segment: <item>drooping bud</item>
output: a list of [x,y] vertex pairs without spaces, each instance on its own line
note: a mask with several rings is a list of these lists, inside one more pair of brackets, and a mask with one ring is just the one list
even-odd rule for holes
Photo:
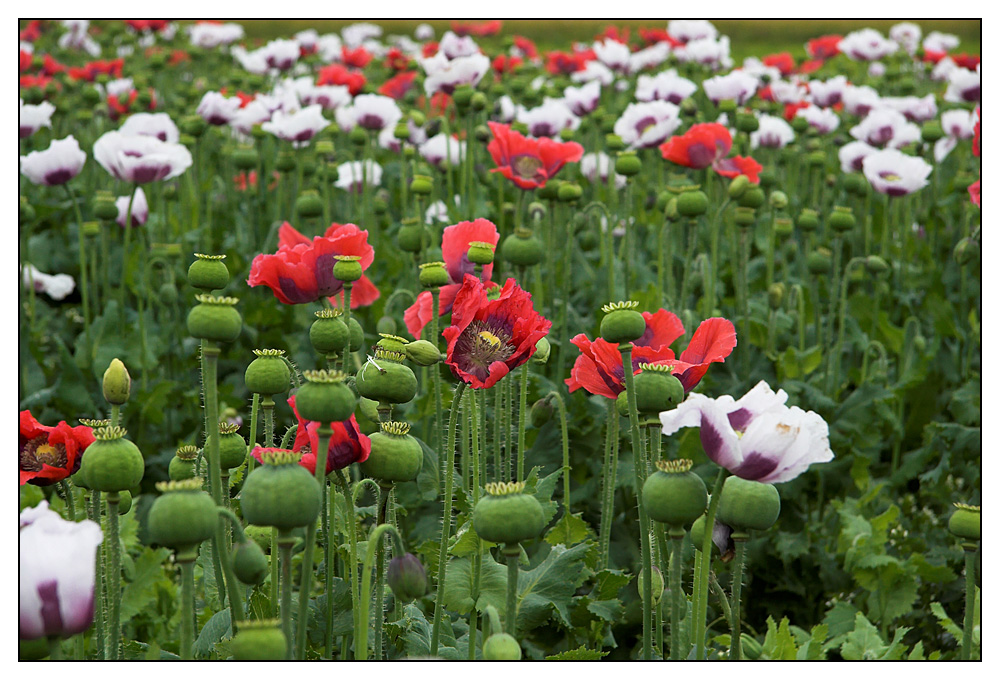
[[408,359],[419,366],[431,366],[441,361],[441,353],[437,347],[431,342],[427,340],[418,340],[408,343],[405,347],[405,352]]
[[784,283],[780,282],[771,284],[768,289],[768,302],[770,309],[775,310],[780,309],[783,301],[786,289]]
[[425,568],[417,557],[410,553],[406,553],[390,560],[387,571],[387,582],[397,600],[405,603],[421,597],[427,592],[427,577]]
[[245,540],[233,545],[232,564],[234,574],[241,583],[252,586],[262,584],[268,572],[269,563],[261,546],[255,540]]
[[541,365],[547,363],[549,357],[551,352],[551,346],[547,336],[543,336],[536,344],[534,353],[532,356],[532,361],[537,364]]
[[[654,606],[659,603],[665,590],[665,586],[663,576],[661,571],[658,567],[653,565],[651,575],[651,599]],[[645,575],[645,570],[641,568],[637,578],[639,584],[643,583]]]
[[111,362],[103,377],[102,387],[105,400],[110,404],[120,406],[127,403],[130,395],[131,379],[128,371],[123,362],[116,357]]

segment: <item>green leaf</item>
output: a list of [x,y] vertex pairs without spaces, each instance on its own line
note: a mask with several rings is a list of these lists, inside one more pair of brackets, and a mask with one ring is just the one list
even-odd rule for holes
[[582,518],[581,513],[564,514],[560,519],[546,534],[544,540],[552,546],[560,544],[568,546],[572,546],[594,536],[592,529]]
[[614,623],[620,621],[625,611],[624,605],[617,599],[611,599],[609,600],[599,600],[589,602],[586,607],[588,611],[605,620]]
[[152,549],[146,547],[134,564],[134,575],[129,583],[125,585],[122,594],[120,616],[123,624],[130,620],[133,616],[150,606],[157,599],[156,583],[166,579],[162,565],[171,552],[165,548]]
[[809,639],[801,645],[796,656],[797,660],[820,660],[826,658],[824,646],[828,636],[828,626],[825,624],[819,624],[814,627],[809,635]]
[[558,470],[543,478],[539,479],[538,475],[540,468],[533,467],[526,480],[525,493],[534,495],[541,505],[543,510],[543,517],[545,526],[554,516],[558,507],[557,502],[550,500],[562,471]]
[[451,555],[458,557],[466,557],[488,549],[493,547],[497,544],[481,540],[472,528],[472,522],[470,518],[456,532],[451,542],[452,544],[449,551]]
[[963,637],[963,631],[961,627],[956,624],[946,613],[940,602],[932,602],[930,606],[932,613],[938,620],[942,628],[954,637],[957,643],[960,645]]
[[448,564],[443,600],[445,607],[461,614],[468,614],[474,605],[481,613],[489,604],[493,604],[502,615],[505,609],[506,595],[506,567],[498,564],[489,552],[484,552],[481,560],[479,596],[474,600],[472,594],[472,557],[466,557],[450,560]]
[[841,647],[841,655],[846,660],[877,660],[887,651],[888,647],[881,638],[877,630],[862,613],[858,612],[855,618],[855,626],[853,631],[847,635],[846,641]]
[[591,594],[596,600],[604,600],[616,598],[621,590],[632,580],[633,576],[620,570],[604,569],[595,575],[595,587]]
[[570,628],[568,607],[577,588],[583,580],[584,560],[590,545],[583,543],[568,549],[561,545],[555,546],[543,562],[530,571],[521,571],[519,575],[517,629],[522,632],[528,631],[546,622],[554,612],[563,627]]
[[[407,657],[428,657],[430,653],[430,643],[432,632],[432,627],[416,604],[409,604],[404,607],[402,617],[398,620],[388,623],[386,627],[390,638],[402,638]],[[466,637],[464,644],[456,641],[450,617],[444,616],[440,630],[439,646],[436,654],[442,659],[457,660],[466,658],[468,646]]]
[[610,653],[607,651],[593,650],[582,646],[576,649],[563,652],[545,657],[546,660],[563,661],[578,661],[599,660]]
[[900,660],[907,649],[902,643],[903,636],[911,629],[907,627],[899,627],[894,632],[893,639],[885,653],[880,658],[880,660]]
[[923,643],[922,641],[918,641],[907,657],[908,660],[925,660],[924,654]]
[[192,650],[194,657],[208,657],[214,649],[214,645],[224,637],[228,637],[232,635],[230,612],[228,607],[212,616],[202,629],[193,644]]
[[777,660],[795,660],[798,649],[794,637],[790,631],[788,618],[783,617],[780,626],[776,626],[772,617],[767,618],[767,632],[762,647],[762,658]]

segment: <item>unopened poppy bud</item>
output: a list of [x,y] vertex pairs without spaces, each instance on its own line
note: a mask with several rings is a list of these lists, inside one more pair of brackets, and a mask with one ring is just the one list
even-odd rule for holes
[[447,285],[450,281],[444,262],[428,262],[420,265],[419,277],[419,281],[424,288],[435,288]]
[[131,378],[128,371],[123,362],[116,358],[111,361],[111,362],[103,377],[102,387],[105,400],[110,404],[121,406],[127,402],[130,395]]
[[971,541],[978,541],[981,537],[981,506],[974,506],[963,504],[955,503],[956,510],[949,519],[948,526],[949,531],[956,536]]
[[768,302],[770,309],[775,310],[780,309],[783,302],[786,289],[784,283],[778,282],[770,285],[768,289]]
[[550,355],[551,349],[550,343],[547,338],[543,336],[536,344],[534,353],[532,356],[532,361],[537,364],[541,365],[546,363]]
[[605,313],[600,325],[601,338],[609,342],[616,343],[631,342],[641,337],[646,331],[646,322],[641,313],[637,311],[638,303],[633,301],[625,301],[604,305],[602,309]]
[[489,129],[484,125],[479,125],[474,128],[473,134],[475,139],[480,142],[483,143],[487,142],[491,139],[492,135]]
[[279,619],[269,619],[265,620],[246,620],[240,622],[238,631],[228,644],[236,661],[280,660],[285,659],[288,642],[281,628]]
[[835,206],[828,218],[828,223],[832,229],[838,232],[846,232],[852,230],[856,224],[856,220],[850,209],[842,206]]
[[464,110],[469,107],[473,96],[475,92],[471,86],[467,84],[457,86],[452,95],[453,100],[456,106],[460,110]]
[[431,366],[437,363],[441,360],[441,354],[438,348],[430,341],[421,339],[408,343],[405,347],[405,352],[409,360],[420,366]]
[[476,91],[473,94],[470,101],[471,108],[475,111],[481,111],[485,110],[489,103],[485,93]]
[[734,476],[727,478],[723,486],[717,512],[718,520],[734,529],[734,533],[752,530],[762,531],[768,529],[777,521],[781,506],[779,493],[774,485],[744,479]]
[[297,214],[303,218],[309,218],[316,217],[322,214],[323,210],[322,200],[315,190],[306,190],[299,195],[295,202],[295,209]]
[[410,132],[408,124],[405,120],[400,120],[395,126],[393,130],[393,135],[395,139],[402,141],[407,141],[410,137]]
[[429,176],[423,175],[415,175],[410,184],[410,191],[417,195],[429,195],[433,190],[433,181]]
[[821,248],[808,254],[807,259],[807,269],[814,275],[822,275],[830,273],[832,269],[831,253],[827,249]]
[[687,98],[681,101],[681,112],[686,116],[694,116],[698,111],[698,103],[691,98]]
[[745,193],[750,186],[749,178],[745,175],[741,174],[731,180],[728,189],[729,198],[733,200],[738,199]]
[[817,212],[813,209],[805,208],[800,213],[796,221],[796,225],[803,231],[808,232],[814,231],[819,226],[819,217]]
[[563,141],[572,141],[576,136],[576,131],[571,128],[567,127],[562,129],[559,134],[560,139]]
[[223,288],[229,283],[230,277],[229,271],[224,262],[226,255],[209,255],[196,253],[194,262],[190,265],[187,277],[190,285],[206,292]]
[[945,134],[940,122],[935,119],[925,121],[921,127],[921,136],[924,141],[928,143],[934,143],[941,139]]
[[268,572],[269,563],[260,545],[252,540],[246,540],[233,545],[232,560],[233,573],[241,583],[252,586],[262,584]]
[[562,182],[558,190],[558,200],[567,203],[572,203],[578,200],[582,197],[582,189],[578,184],[571,182]]
[[740,206],[736,208],[734,216],[734,221],[737,226],[744,228],[748,228],[754,225],[756,218],[754,209],[750,207]]
[[768,198],[770,206],[776,210],[783,210],[788,207],[789,200],[786,194],[781,191],[772,191]]
[[469,249],[467,254],[468,260],[472,263],[480,265],[487,265],[492,263],[494,259],[494,245],[487,242],[474,241],[469,243]]
[[531,407],[529,415],[531,425],[535,428],[540,428],[546,424],[551,418],[554,410],[548,399],[543,398],[535,402]]
[[94,203],[94,213],[97,218],[108,221],[116,219],[118,215],[118,211],[113,194],[107,191],[98,191],[95,196]]
[[238,299],[230,297],[216,297],[209,295],[197,295],[198,304],[191,309],[187,318],[187,326],[189,334],[193,337],[216,342],[233,342],[239,335],[242,328],[242,317],[235,308]]
[[275,162],[275,168],[281,172],[290,172],[295,169],[297,161],[295,156],[289,150],[283,150],[279,152]]
[[621,137],[615,134],[607,134],[605,137],[605,144],[608,151],[613,152],[620,151],[625,149],[625,144]]
[[980,245],[975,239],[967,237],[959,241],[954,250],[954,256],[957,263],[962,266],[979,261],[981,253]]
[[[652,565],[651,580],[651,599],[654,606],[658,604],[661,599],[665,589],[664,579],[662,573],[658,567]],[[638,576],[638,582],[640,591],[644,587],[640,584],[644,583],[645,573],[644,569],[640,569]]]
[[418,558],[409,552],[390,560],[387,571],[387,582],[397,600],[401,602],[408,602],[421,597],[427,592],[427,575],[424,567]]
[[231,153],[230,158],[235,168],[244,171],[256,168],[259,163],[259,154],[253,145],[240,145]]
[[341,255],[335,255],[336,262],[333,268],[333,274],[339,281],[348,282],[353,282],[359,280],[363,274],[363,269],[361,265],[359,256]]
[[408,114],[409,118],[415,125],[419,127],[423,127],[426,122],[426,118],[424,114],[417,109],[413,109]]
[[245,372],[245,383],[249,392],[271,396],[289,391],[291,372],[283,356],[285,351],[276,349],[255,349],[253,352],[256,357],[249,365]]
[[616,160],[615,167],[615,172],[626,177],[631,177],[639,174],[642,169],[642,165],[641,161],[634,151],[630,152],[620,152]]
[[743,112],[739,112],[736,116],[736,129],[741,132],[748,133],[748,134],[759,129],[759,122],[756,116],[751,113]]
[[763,190],[758,186],[750,186],[739,196],[738,205],[742,207],[747,207],[755,209],[760,208],[764,203],[766,198]]
[[359,125],[351,129],[349,136],[349,140],[351,144],[357,147],[362,147],[366,144],[368,137],[366,130]]
[[483,644],[482,651],[484,660],[520,660],[522,656],[520,645],[514,637],[506,633],[494,633]]
[[708,199],[706,194],[701,191],[697,190],[695,191],[686,191],[680,194],[677,198],[677,210],[680,215],[686,217],[696,217],[705,213],[708,208]]
[[83,89],[82,94],[84,103],[89,106],[93,106],[101,101],[101,93],[94,87],[90,86]]
[[204,132],[207,126],[207,122],[199,115],[190,115],[183,117],[180,121],[180,131],[186,134],[196,138],[200,137]]
[[844,188],[848,193],[856,196],[859,195],[864,195],[868,184],[863,175],[859,173],[850,173],[844,177]]

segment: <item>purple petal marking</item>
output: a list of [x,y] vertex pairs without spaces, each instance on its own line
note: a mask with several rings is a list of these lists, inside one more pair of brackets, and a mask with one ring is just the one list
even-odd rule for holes
[[[755,451],[747,454],[740,466],[732,471],[732,473],[744,479],[753,481],[757,481],[764,478],[776,468],[779,462],[778,459],[768,457],[764,454]],[[704,425],[701,430],[704,432]]]
[[753,417],[752,413],[748,410],[744,408],[741,408],[728,414],[729,421],[734,430],[741,432],[745,432],[749,424]]
[[40,613],[46,634],[51,635],[57,635],[63,633],[63,625],[58,594],[58,585],[57,581],[53,579],[39,583],[37,589],[41,603]]
[[723,446],[723,436],[703,414],[700,429],[700,437],[703,448],[708,458],[721,465],[721,450]]
[[303,291],[296,285],[293,279],[285,277],[279,277],[278,281],[282,291],[287,298],[294,304],[310,302],[317,300],[319,296],[315,292]]

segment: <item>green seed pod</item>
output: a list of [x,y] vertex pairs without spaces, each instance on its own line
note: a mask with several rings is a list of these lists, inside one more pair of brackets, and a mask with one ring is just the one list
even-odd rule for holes
[[319,513],[321,492],[320,486],[310,472],[298,464],[300,454],[278,449],[264,449],[261,455],[263,464],[257,467],[247,477],[241,493],[241,507],[244,518],[250,524],[275,527],[282,531],[306,526],[315,520]]
[[266,554],[270,554],[271,550],[271,528],[254,525],[246,525],[243,530],[246,537],[255,542]]
[[224,262],[226,255],[208,255],[196,253],[196,258],[189,268],[188,273],[188,281],[190,285],[206,292],[224,288],[230,282],[230,274]]
[[345,382],[346,375],[338,371],[318,370],[320,371],[306,371],[302,374],[306,381],[296,392],[296,407],[300,416],[305,420],[323,423],[340,422],[349,419],[357,404],[355,395]]
[[518,230],[513,234],[509,235],[502,243],[502,255],[505,260],[516,266],[527,267],[537,265],[545,258],[545,248],[541,241],[530,232],[525,230]]
[[818,228],[819,222],[818,213],[814,210],[806,208],[801,211],[796,222],[799,229],[806,232],[810,232]]
[[752,113],[740,112],[736,116],[736,128],[737,130],[748,134],[759,129],[759,121]]
[[853,229],[856,224],[856,220],[849,207],[835,206],[833,211],[830,214],[827,221],[830,227],[837,232],[847,232]]
[[801,134],[805,132],[809,126],[808,122],[805,118],[800,116],[797,116],[792,119],[791,124],[792,128],[797,134]]
[[758,186],[751,186],[739,197],[738,206],[756,209],[762,207],[766,198],[763,190]]
[[730,199],[737,200],[751,187],[749,179],[746,175],[740,174],[731,180],[728,189],[728,194]]
[[187,319],[187,326],[189,334],[193,337],[210,341],[227,343],[235,340],[240,334],[242,327],[242,317],[234,306],[239,300],[231,297],[217,297],[203,294],[195,297],[200,303],[190,310]]
[[133,497],[130,491],[124,490],[119,492],[118,513],[121,517],[128,513],[132,506]]
[[924,142],[932,144],[941,139],[945,134],[940,122],[935,119],[925,121],[921,127],[921,136]]
[[460,111],[464,110],[470,106],[474,92],[475,92],[471,86],[466,83],[455,88],[453,94],[453,101]]
[[560,184],[557,195],[559,201],[565,203],[572,203],[578,201],[582,196],[582,188],[576,183],[564,181]]
[[93,490],[105,492],[118,492],[127,490],[139,484],[144,474],[144,460],[142,454],[136,445],[124,437],[126,433],[124,429],[116,427],[103,427],[93,432],[97,440],[85,450],[81,465],[84,478]]
[[205,131],[208,123],[199,115],[189,115],[181,118],[179,127],[181,132],[196,138],[200,137]]
[[794,233],[794,228],[791,219],[783,217],[773,219],[773,225],[774,231],[776,235],[785,238]]
[[433,181],[431,177],[424,175],[415,175],[410,184],[410,191],[416,195],[429,195],[433,190]]
[[786,194],[781,191],[772,191],[768,198],[769,204],[774,210],[783,210],[788,207],[789,200]]
[[473,241],[469,243],[469,249],[467,254],[468,260],[472,263],[480,265],[486,265],[491,264],[494,260],[494,250],[495,246],[491,243],[479,241]]
[[559,134],[560,139],[563,141],[572,141],[576,136],[576,132],[571,128],[566,127],[562,129]]
[[398,140],[403,141],[408,141],[410,136],[410,132],[408,124],[405,120],[401,120],[395,124],[393,131],[393,137]]
[[437,288],[448,284],[450,281],[444,262],[435,261],[424,263],[419,266],[419,281],[422,286],[426,288]]
[[682,384],[671,372],[670,365],[653,365],[643,362],[640,366],[641,371],[634,379],[634,387],[638,412],[644,414],[656,414],[674,408],[684,400],[685,394]]
[[293,171],[296,166],[296,158],[289,150],[283,150],[279,152],[275,162],[275,167],[279,172],[286,173]]
[[954,256],[957,263],[962,266],[978,263],[981,256],[981,250],[978,241],[970,237],[966,237],[959,241],[954,250]]
[[364,332],[360,324],[355,317],[351,316],[347,324],[350,338],[350,343],[349,347],[350,351],[355,352],[361,349],[364,339]]
[[212,537],[219,516],[213,498],[202,489],[203,480],[197,476],[187,480],[156,483],[157,489],[164,493],[153,502],[148,515],[147,524],[150,538],[153,542],[174,549],[182,559],[195,559],[197,545]]
[[325,309],[315,312],[316,320],[312,324],[309,331],[310,341],[315,351],[320,355],[339,354],[351,343],[350,332],[347,325],[343,322],[342,313],[339,309]]
[[868,184],[864,176],[859,173],[851,173],[844,176],[844,185],[845,189],[848,193],[856,196],[863,195],[866,191]]
[[386,482],[404,482],[414,480],[419,473],[423,462],[423,451],[418,441],[409,434],[410,425],[402,422],[381,422],[380,431],[370,435],[371,451],[366,461],[360,464],[363,473],[370,477]]
[[401,250],[412,253],[419,253],[425,244],[429,244],[432,242],[430,232],[424,225],[420,224],[414,218],[407,218],[402,225],[397,233],[396,241]]
[[551,418],[553,414],[553,408],[551,404],[547,399],[543,398],[535,402],[530,409],[530,420],[532,427],[538,429],[545,425]]
[[514,544],[537,537],[544,527],[544,519],[542,507],[533,495],[523,494],[524,482],[510,483],[501,482],[486,484],[487,495],[481,498],[475,506],[473,516],[473,528],[481,539],[495,543]]
[[772,485],[743,479],[739,477],[731,476],[724,483],[717,512],[718,520],[732,527],[734,531],[765,530],[771,527],[776,521],[780,512],[780,497],[776,488]]
[[190,445],[186,445],[178,448],[176,454],[170,461],[168,467],[168,474],[171,481],[179,481],[189,479],[195,476],[195,463],[197,455],[197,448]]
[[482,651],[484,660],[496,660],[501,661],[512,660],[516,661],[522,658],[521,648],[517,640],[509,634],[505,633],[494,633],[483,644]]
[[677,532],[683,533],[683,528],[704,514],[708,500],[707,490],[703,480],[691,471],[692,461],[685,459],[655,462],[658,470],[648,477],[643,487],[643,501],[647,514],[653,519],[668,525],[672,533]]
[[769,189],[777,184],[777,177],[772,171],[764,170],[759,173],[759,186],[765,190]]
[[94,206],[94,215],[99,219],[107,221],[115,220],[118,215],[118,211],[113,194],[107,191],[98,191],[95,196],[93,204]]
[[735,112],[736,108],[736,101],[732,99],[724,99],[718,102],[718,107],[720,112],[731,113]]
[[601,322],[600,329],[601,337],[606,341],[616,343],[631,342],[641,337],[646,332],[646,322],[641,313],[637,311],[638,303],[631,301],[606,304],[601,309],[606,313]]
[[432,366],[441,361],[441,353],[437,346],[433,343],[427,340],[418,340],[406,344],[404,349],[407,359],[420,366]]
[[629,417],[629,411],[627,394],[627,390],[623,390],[616,399],[616,409],[620,416],[627,418]]
[[[702,548],[704,537],[704,532],[706,520],[706,515],[703,514],[692,523],[690,530],[690,537],[693,545],[699,552]],[[711,550],[714,555],[720,554],[719,547],[711,540],[710,545]]]
[[295,205],[295,210],[298,215],[303,218],[311,218],[320,216],[323,211],[323,205],[322,200],[315,190],[305,190],[296,198]]
[[427,578],[426,571],[418,558],[409,552],[390,560],[387,571],[386,580],[396,599],[401,602],[409,602],[424,596],[427,590]]
[[[651,599],[654,605],[659,604],[665,589],[664,581],[661,570],[656,566],[652,566],[651,581]],[[645,571],[641,568],[637,578],[637,583],[641,594]]]
[[127,369],[122,361],[115,357],[111,362],[103,377],[102,387],[105,400],[110,404],[116,405],[120,406],[128,402],[130,393],[131,379]]
[[956,510],[949,519],[948,526],[949,531],[957,537],[971,541],[977,541],[981,539],[981,506],[974,506],[957,503],[955,503]]
[[807,162],[810,166],[817,167],[822,167],[826,161],[826,153],[821,150],[814,150],[807,154]]
[[632,177],[639,174],[642,170],[642,165],[641,161],[634,151],[628,152],[623,151],[618,154],[615,165],[615,172],[626,177]]
[[233,150],[230,155],[230,159],[236,169],[246,171],[257,168],[260,160],[259,154],[254,146],[250,145],[240,145]]
[[361,278],[363,274],[363,270],[359,256],[339,255],[335,256],[336,262],[333,268],[333,275],[340,281],[353,283]]
[[360,126],[356,126],[350,130],[348,137],[351,144],[357,147],[362,147],[366,144],[368,135],[365,129]]
[[232,565],[234,574],[241,583],[252,586],[262,584],[268,572],[269,564],[261,546],[253,540],[246,540],[233,546],[232,559]]
[[686,217],[696,217],[705,213],[708,208],[708,199],[706,193],[696,190],[694,191],[686,191],[680,194],[677,198],[677,210],[680,215]]
[[[245,383],[249,392],[270,396],[283,393],[289,390],[291,374],[288,365],[283,358],[284,350],[273,349],[253,350],[256,357],[248,366],[245,373]],[[346,325],[343,331],[346,337]],[[310,329],[310,338],[313,333]]]
[[625,149],[625,144],[621,137],[615,134],[607,134],[605,137],[605,143],[606,147],[609,152],[617,152]]
[[239,630],[229,643],[230,648],[236,660],[243,661],[283,660],[286,656],[288,642],[281,628],[280,619],[256,620],[240,621]]
[[417,390],[417,380],[411,369],[401,363],[406,357],[405,353],[388,351],[381,348],[376,348],[374,360],[365,363],[356,374],[356,385],[360,395],[376,401],[397,404],[409,402],[415,397]]
[[829,274],[832,269],[832,263],[829,251],[825,249],[821,248],[808,254],[807,259],[807,269],[811,274],[819,276]]
[[668,205],[673,198],[673,194],[667,190],[662,190],[656,196],[656,202],[655,206],[657,211],[665,211]]
[[538,198],[550,201],[558,200],[560,186],[562,182],[559,180],[551,179],[546,182],[547,183],[535,192]]
[[768,304],[770,309],[775,310],[780,309],[784,298],[786,289],[784,283],[779,282],[771,284],[768,289]]
[[755,210],[750,207],[740,206],[736,208],[734,216],[734,221],[736,225],[742,228],[747,228],[753,226],[756,220]]
[[220,432],[219,441],[219,457],[221,470],[226,471],[238,467],[245,461],[247,453],[247,443],[238,432],[240,426],[226,422],[220,422],[219,427]]

